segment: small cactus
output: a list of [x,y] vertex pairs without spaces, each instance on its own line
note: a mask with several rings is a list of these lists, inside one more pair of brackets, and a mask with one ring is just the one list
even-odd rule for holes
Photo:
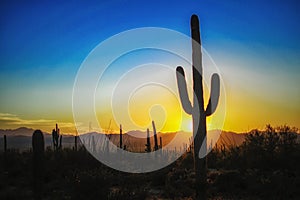
[[123,146],[122,141],[123,141],[122,138],[122,125],[120,125],[120,145],[119,143],[120,147],[119,145],[120,149],[122,149],[122,144]]
[[163,145],[162,144],[162,137],[160,137],[160,148],[161,150]]
[[[186,113],[192,115],[193,121],[194,150],[194,158],[196,178],[196,195],[197,199],[206,199],[206,173],[207,169],[206,162],[206,154],[207,150],[206,143],[206,136],[207,132],[206,123],[206,117],[210,116],[216,109],[218,102],[220,91],[220,82],[218,74],[213,74],[211,82],[211,95],[206,109],[204,108],[203,87],[203,80],[202,75],[203,71],[202,64],[202,59],[201,44],[199,26],[199,20],[197,15],[192,15],[191,20],[192,49],[192,56],[193,86],[193,106],[188,98],[187,85],[185,78],[185,74],[183,68],[180,66],[177,67],[176,71],[178,87],[182,106]],[[201,155],[201,159],[199,156],[201,145],[203,145],[201,150],[204,150]]]
[[221,150],[223,158],[227,157],[226,156],[226,148],[224,143],[222,146],[221,144]]
[[105,151],[106,155],[109,155],[110,149],[110,145],[109,147],[110,143],[109,145],[110,141],[110,138],[111,136],[112,135],[108,134],[106,136],[105,144],[106,142],[105,147]]
[[150,136],[149,129],[147,129],[147,143],[145,144],[146,148],[145,151],[147,152],[151,152],[151,147]]
[[52,134],[53,144],[54,149],[57,150],[59,147],[59,139],[60,133],[59,133],[60,131],[58,127],[58,124],[56,124],[56,128],[52,130]]
[[44,146],[45,146],[43,133],[39,130],[35,130],[32,136],[32,140],[33,158],[33,179],[34,191],[35,199],[41,199],[42,193],[43,178],[44,164]]
[[158,145],[158,141],[157,136],[156,129],[154,121],[152,121],[153,130],[154,136],[154,151],[155,151],[159,149]]
[[94,153],[96,152],[96,145],[94,135],[92,135],[91,140],[91,144],[90,142],[91,148],[91,152]]
[[59,140],[59,149],[62,149],[62,135],[60,135]]
[[5,134],[4,136],[4,151],[6,154],[7,150],[7,138]]
[[7,138],[5,134],[4,136],[4,169],[6,170],[8,168],[7,161],[7,155],[8,157],[7,152]]
[[75,139],[74,144],[75,142],[74,147],[75,151],[77,151],[77,142],[78,136],[76,135],[75,134],[74,141]]

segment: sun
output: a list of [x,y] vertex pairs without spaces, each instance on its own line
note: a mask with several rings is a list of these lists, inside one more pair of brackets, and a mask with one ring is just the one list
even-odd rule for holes
[[183,119],[182,122],[181,130],[185,131],[186,132],[192,132],[193,130],[193,123],[191,117],[190,117]]

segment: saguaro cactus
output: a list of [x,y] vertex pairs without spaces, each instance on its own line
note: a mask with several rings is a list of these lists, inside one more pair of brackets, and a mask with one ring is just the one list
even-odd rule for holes
[[59,140],[59,149],[62,149],[62,135],[60,135]]
[[120,144],[120,147],[119,145],[120,149],[122,149],[122,144],[123,146],[122,141],[123,141],[122,138],[122,125],[120,125],[120,142],[119,140]]
[[75,135],[74,140],[74,150],[77,151],[77,137],[79,136]]
[[7,150],[7,138],[5,134],[4,136],[4,152],[8,151]]
[[56,124],[56,128],[54,129],[53,129],[52,133],[53,145],[55,150],[57,150],[59,147],[59,137],[60,133],[59,133],[60,131],[58,127],[58,124]]
[[147,129],[147,143],[145,144],[146,148],[145,151],[147,152],[151,152],[151,147],[150,136],[149,129]]
[[4,169],[6,170],[8,168],[7,161],[7,138],[5,134],[4,137],[4,158],[3,156],[4,160],[3,164],[4,162]]
[[[206,172],[207,168],[206,163],[206,150],[207,152],[206,135],[207,130],[206,127],[206,117],[210,116],[216,109],[218,102],[220,91],[220,80],[218,74],[213,74],[211,81],[211,93],[209,101],[205,110],[204,105],[202,75],[203,71],[202,64],[202,59],[201,44],[199,26],[199,21],[197,15],[192,15],[191,20],[192,49],[192,56],[193,88],[193,106],[191,103],[188,96],[187,88],[187,84],[185,80],[185,76],[183,68],[179,65],[176,70],[177,80],[178,87],[182,106],[185,112],[192,115],[193,121],[194,150],[194,164],[196,176],[196,190],[197,199],[206,199]],[[201,147],[201,153],[199,158],[200,149]]]
[[106,134],[105,145],[105,151],[106,155],[109,155],[110,147],[109,149],[109,144],[111,135],[110,134]]
[[154,136],[154,151],[155,151],[159,149],[158,145],[158,141],[157,136],[156,129],[154,121],[152,121],[153,130]]
[[33,159],[33,183],[34,187],[35,199],[41,199],[42,193],[43,176],[44,166],[44,146],[45,146],[44,142],[44,138],[43,133],[39,130],[35,130],[32,136]]
[[162,144],[162,137],[160,137],[160,148],[161,150],[163,145]]
[[[90,141],[91,148],[91,152],[94,153],[96,152],[96,144],[95,139],[93,134],[91,137],[91,143]],[[108,148],[108,147],[107,146],[107,148]]]

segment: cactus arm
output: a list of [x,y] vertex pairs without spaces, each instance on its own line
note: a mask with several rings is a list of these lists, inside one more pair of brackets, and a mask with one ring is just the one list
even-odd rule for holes
[[183,68],[180,66],[179,65],[176,69],[177,82],[180,98],[182,106],[184,110],[187,114],[192,114],[192,106],[188,96],[186,80],[185,81],[185,76]]
[[205,112],[206,116],[209,116],[214,113],[217,107],[219,99],[220,93],[220,79],[218,74],[214,73],[212,76],[211,83],[211,92],[209,102],[208,104]]

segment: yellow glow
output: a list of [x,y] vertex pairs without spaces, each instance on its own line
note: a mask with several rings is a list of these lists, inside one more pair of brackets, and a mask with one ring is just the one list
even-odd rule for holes
[[[101,107],[97,108],[97,112],[98,120],[102,128],[106,128],[112,120],[110,128],[114,132],[118,130],[118,124],[121,124],[125,131],[136,130],[145,130],[148,128],[152,128],[151,121],[154,120],[156,125],[157,131],[164,132],[171,132],[181,130],[182,112],[180,103],[177,98],[174,94],[163,87],[155,85],[150,85],[144,87],[137,91],[131,96],[129,100],[124,100],[120,99],[118,102],[117,108],[113,111],[109,103],[104,101],[101,103]],[[125,109],[121,113],[118,108],[128,108],[129,109]]]
[[181,129],[186,132],[192,132],[193,130],[193,124],[192,119],[191,117],[187,117],[183,119],[183,121]]

